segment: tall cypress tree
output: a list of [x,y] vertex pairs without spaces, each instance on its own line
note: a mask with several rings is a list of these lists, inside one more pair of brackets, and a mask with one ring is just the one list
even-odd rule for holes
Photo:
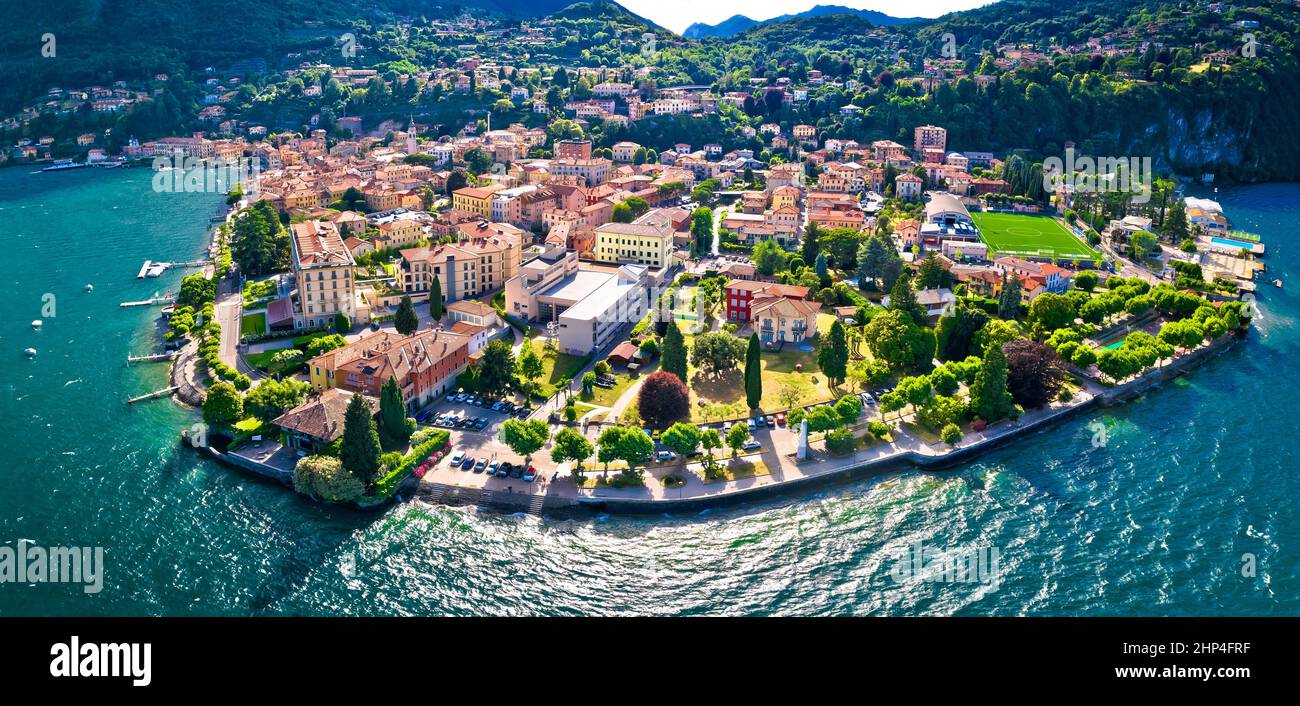
[[988,422],[995,422],[1007,416],[1011,412],[1013,401],[1007,385],[1008,374],[1006,357],[1000,345],[995,343],[986,347],[980,370],[976,375],[970,389],[971,407],[977,417]]
[[1021,284],[1018,277],[1009,273],[1005,273],[1002,282],[998,308],[998,316],[1003,319],[1014,320],[1019,312],[1021,301]]
[[430,289],[430,295],[429,303],[431,316],[435,322],[441,320],[444,312],[444,306],[440,280],[434,276]]
[[846,332],[842,323],[837,319],[821,342],[817,356],[817,362],[823,374],[836,386],[843,382],[847,375],[848,351]]
[[801,245],[801,259],[806,263],[813,263],[820,251],[819,234],[819,230],[816,223],[810,221],[805,229]]
[[409,335],[415,332],[419,325],[418,316],[415,311],[413,305],[409,296],[404,295],[401,300],[395,316],[394,324],[397,331],[403,335]]
[[366,484],[372,484],[378,476],[381,449],[376,425],[372,416],[372,410],[361,394],[354,394],[349,402],[344,419],[344,429],[340,451],[340,460],[344,468]]
[[663,339],[661,368],[666,371],[675,374],[683,383],[687,383],[687,352],[684,339],[675,321],[669,320]]
[[928,322],[928,316],[926,311],[920,304],[911,286],[910,277],[906,272],[896,280],[890,294],[889,309],[904,312],[910,315],[918,326],[926,326]]
[[383,435],[389,441],[395,443],[404,443],[409,437],[406,422],[406,412],[401,393],[395,377],[390,377],[385,382],[381,390],[380,407],[380,415]]
[[744,377],[746,397],[749,409],[758,409],[762,396],[762,387],[759,338],[756,333],[752,333],[748,341],[744,371]]

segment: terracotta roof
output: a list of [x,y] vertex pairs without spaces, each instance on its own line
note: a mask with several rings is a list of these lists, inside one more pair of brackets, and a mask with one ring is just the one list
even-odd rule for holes
[[767,295],[781,297],[802,299],[807,297],[809,288],[797,286],[738,279],[732,279],[725,285],[727,290],[736,289],[750,291],[754,296]]
[[[329,444],[342,435],[346,409],[354,393],[336,388],[329,388],[320,393],[310,395],[304,403],[286,412],[271,422],[286,431],[295,431]],[[369,404],[373,413],[378,411],[379,401],[363,394],[363,399]]]
[[447,304],[447,311],[457,311],[476,316],[486,316],[495,312],[494,308],[480,301],[474,300],[462,300]]
[[316,266],[343,266],[353,264],[353,259],[334,223],[327,221],[306,221],[291,225],[294,244],[294,250],[299,266],[305,267]]

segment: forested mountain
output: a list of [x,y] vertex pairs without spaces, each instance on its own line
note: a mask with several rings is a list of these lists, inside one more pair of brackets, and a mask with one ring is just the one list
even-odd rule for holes
[[799,13],[787,14],[761,21],[737,14],[717,24],[694,23],[685,30],[682,36],[689,39],[697,39],[705,37],[730,37],[759,25],[773,23],[793,19],[834,15],[855,15],[867,20],[875,25],[886,26],[912,22],[924,21],[917,18],[897,18],[877,11],[857,9],[838,5],[817,5],[810,9]]
[[[28,5],[0,3],[0,120],[30,107],[52,87],[105,86],[116,80],[143,82],[156,94],[125,115],[60,117],[47,111],[0,135],[9,138],[113,126],[118,134],[153,136],[211,128],[195,119],[203,103],[203,83],[237,65],[261,66],[222,101],[232,117],[277,129],[300,130],[309,119],[357,114],[370,121],[420,119],[450,125],[493,109],[496,121],[547,121],[508,95],[511,82],[546,100],[556,119],[567,101],[589,98],[594,79],[568,80],[579,67],[614,67],[614,77],[652,95],[655,88],[683,84],[711,85],[715,93],[749,94],[751,98],[694,124],[687,116],[663,116],[621,128],[592,124],[586,129],[604,139],[712,141],[766,151],[764,142],[741,135],[763,123],[813,124],[823,138],[910,140],[910,129],[926,122],[946,126],[952,149],[1023,153],[1029,160],[1059,153],[1066,141],[1096,155],[1152,156],[1159,167],[1190,175],[1208,171],[1239,179],[1300,179],[1300,138],[1291,126],[1300,109],[1300,74],[1295,45],[1300,23],[1291,0],[1254,0],[1250,8],[1179,0],[1012,0],[931,20],[883,27],[857,14],[810,16],[761,23],[732,37],[685,40],[608,1],[526,3],[509,0],[288,0],[260,5],[224,0],[157,3],[143,0],[52,0]],[[452,72],[469,56],[536,73],[498,76],[505,86],[457,91],[397,79],[433,71]],[[305,61],[339,64],[338,43],[342,32],[354,32],[363,48],[347,65],[378,69],[379,76],[364,85],[341,85],[322,70],[297,71]],[[57,55],[42,57],[42,34],[56,36]],[[797,85],[807,98],[782,102],[782,91]],[[655,32],[653,47],[642,35]]]

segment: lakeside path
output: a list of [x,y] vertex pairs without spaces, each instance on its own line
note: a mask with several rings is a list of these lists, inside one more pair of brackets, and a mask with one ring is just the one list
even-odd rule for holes
[[[649,514],[696,510],[753,495],[773,493],[840,478],[859,477],[904,468],[939,469],[965,462],[984,452],[1101,405],[1119,404],[1182,374],[1242,339],[1230,334],[1182,355],[1117,386],[1106,386],[1088,379],[1070,400],[1027,412],[1017,420],[1004,420],[980,432],[967,432],[955,446],[927,442],[900,423],[912,421],[912,414],[890,417],[893,441],[875,443],[850,455],[832,456],[821,440],[810,442],[810,458],[802,463],[796,460],[797,432],[784,428],[760,428],[753,437],[762,445],[760,451],[736,457],[746,461],[762,461],[768,472],[733,480],[705,482],[701,462],[673,462],[645,467],[645,486],[637,488],[576,487],[569,464],[552,464],[547,446],[530,459],[540,473],[536,482],[497,478],[451,468],[446,460],[438,464],[419,481],[414,495],[438,502],[464,502],[507,507],[540,515],[545,510],[586,506],[604,511]],[[478,457],[518,461],[518,457],[493,436],[452,431],[452,447]],[[686,480],[680,487],[666,487],[664,480],[673,475]],[[587,478],[603,476],[599,463],[586,468]],[[867,421],[881,418],[873,413],[863,418],[855,428],[864,429]],[[727,462],[725,451],[717,460]]]
[[[671,510],[674,505],[701,504],[762,489],[784,486],[841,474],[848,471],[909,461],[919,466],[942,465],[946,458],[965,456],[969,452],[1035,428],[1093,404],[1105,388],[1094,382],[1087,382],[1071,401],[1028,412],[1018,420],[1000,422],[981,432],[969,432],[956,446],[932,445],[911,432],[901,422],[912,422],[913,414],[889,417],[893,432],[892,442],[879,442],[845,457],[826,453],[824,440],[811,441],[809,459],[800,463],[796,458],[798,432],[784,427],[758,429],[753,436],[763,447],[755,453],[737,455],[735,461],[762,461],[767,473],[730,480],[705,481],[702,462],[674,463],[646,466],[644,488],[579,487],[573,482],[571,464],[553,465],[545,448],[531,459],[540,472],[539,481],[531,484],[515,479],[497,478],[449,467],[444,460],[422,478],[418,494],[443,498],[449,493],[481,500],[486,496],[505,504],[556,507],[590,504],[598,506],[611,505],[634,512],[638,505],[646,512]],[[518,457],[494,437],[489,435],[452,431],[452,447],[477,457],[512,460]],[[601,465],[592,463],[584,470],[587,478],[602,477]],[[663,481],[672,475],[686,480],[678,487],[667,487]],[[863,432],[868,421],[881,419],[877,413],[862,418],[857,428]],[[627,393],[618,400],[625,406],[635,395]],[[716,458],[724,464],[733,459],[724,452]]]

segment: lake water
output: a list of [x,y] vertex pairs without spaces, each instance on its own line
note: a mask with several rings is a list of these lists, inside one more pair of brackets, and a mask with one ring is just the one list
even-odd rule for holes
[[[222,198],[214,194],[154,194],[147,169],[79,170],[45,175],[0,169],[0,235],[6,254],[0,284],[0,497],[0,544],[104,546],[107,566],[104,591],[86,596],[78,585],[0,585],[0,615],[531,614],[1105,615],[1294,614],[1300,611],[1300,520],[1296,510],[1300,489],[1295,453],[1299,333],[1296,302],[1300,184],[1227,188],[1217,195],[1236,228],[1261,234],[1269,249],[1267,282],[1281,276],[1290,289],[1262,286],[1261,316],[1249,340],[1186,377],[1124,406],[1085,415],[949,472],[899,473],[757,504],[684,516],[634,518],[584,515],[558,521],[407,503],[373,515],[314,505],[281,487],[202,459],[177,443],[179,430],[199,417],[167,399],[127,407],[126,397],[164,386],[165,365],[125,366],[126,355],[150,351],[156,308],[121,309],[117,305],[174,287],[181,274],[136,281],[143,260],[189,260],[206,246],[206,218]],[[931,583],[893,578],[901,554],[918,543],[942,551],[998,550],[999,584]],[[40,312],[45,294],[55,295],[55,316]],[[20,352],[31,345],[40,352],[32,361]]]

